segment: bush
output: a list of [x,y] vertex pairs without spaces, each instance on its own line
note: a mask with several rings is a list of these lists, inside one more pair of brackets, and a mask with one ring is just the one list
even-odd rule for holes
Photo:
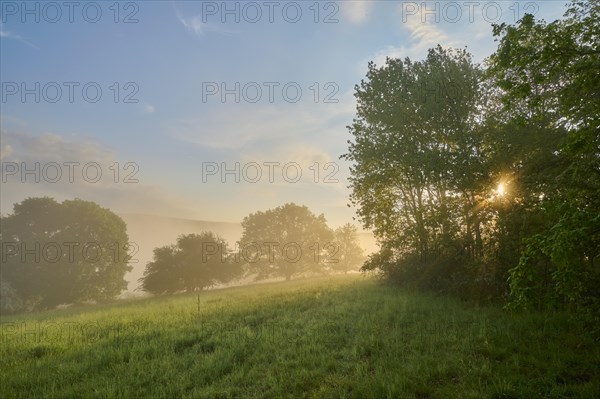
[[415,254],[397,255],[392,249],[384,247],[380,252],[370,255],[361,271],[376,271],[384,278],[396,284],[411,288],[443,294],[449,294],[465,300],[472,300],[480,302],[493,302],[504,298],[507,292],[507,283],[496,275],[501,272],[481,261],[471,260],[460,251],[450,250],[444,253],[435,255],[431,254],[426,260],[422,260],[420,256]]

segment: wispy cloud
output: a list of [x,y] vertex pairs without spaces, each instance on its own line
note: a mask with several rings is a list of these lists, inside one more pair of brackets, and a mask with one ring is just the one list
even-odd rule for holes
[[176,11],[177,18],[187,31],[199,37],[203,37],[206,33],[213,32],[213,33],[230,34],[235,32],[222,27],[214,24],[210,24],[202,21],[202,15],[196,15],[189,17],[185,17],[178,11]]
[[[390,44],[382,48],[376,52],[367,60],[362,60],[359,66],[362,70],[368,61],[372,60],[379,66],[385,64],[386,57],[403,59],[407,56],[413,60],[420,60],[426,57],[428,49],[436,47],[439,44],[445,47],[456,47],[460,46],[457,35],[450,35],[443,30],[441,25],[430,19],[423,22],[420,15],[405,15],[405,22],[401,22],[401,27],[408,35],[408,40],[401,44],[397,45]],[[399,5],[399,19],[402,14],[402,11]]]
[[190,18],[186,19],[181,16],[178,17],[180,21],[187,30],[199,36],[204,34],[206,28],[206,24],[201,21],[201,16],[193,16]]
[[410,38],[415,41],[414,45],[421,47],[432,47],[438,44],[445,44],[447,45],[450,40],[448,35],[440,29],[439,25],[435,25],[435,22],[428,20],[423,22],[419,16],[414,15],[409,17],[404,24],[405,28],[410,32]]
[[272,141],[297,129],[298,125],[293,118],[280,117],[283,113],[274,106],[255,107],[249,106],[242,109],[236,107],[235,118],[231,118],[232,112],[229,106],[223,105],[207,119],[196,119],[192,118],[180,120],[172,129],[173,136],[181,140],[214,150],[238,150],[252,144],[264,143]]
[[154,105],[150,104],[146,104],[145,106],[144,104],[143,111],[144,113],[149,114],[154,113],[156,110]]
[[[221,104],[209,117],[199,118],[189,118],[178,120],[171,128],[170,133],[175,138],[207,149],[233,151],[277,143],[283,141],[294,143],[298,140],[308,140],[312,138],[324,143],[330,140],[344,140],[346,122],[351,121],[354,110],[355,100],[351,91],[337,94],[339,103],[335,104],[328,104],[307,102],[295,104]],[[235,118],[230,117],[235,114]]]
[[1,21],[0,24],[0,38],[3,38],[16,40],[21,42],[33,48],[38,49],[39,49],[39,47],[17,34],[5,30],[4,26]]
[[367,60],[362,61],[359,66],[362,71],[365,67],[365,66],[369,61],[373,61],[378,66],[382,66],[385,64],[386,58],[399,58],[404,59],[407,55],[405,46],[398,46],[388,45],[378,51],[371,57]]

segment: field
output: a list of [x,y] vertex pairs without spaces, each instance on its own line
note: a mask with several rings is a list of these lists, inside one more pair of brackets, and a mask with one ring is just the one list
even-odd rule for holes
[[2,317],[0,355],[0,398],[76,397],[203,398],[305,397],[310,398],[600,398],[600,350],[597,344],[571,323],[565,314],[511,314],[498,308],[467,305],[451,299],[401,290],[362,276],[346,276],[242,287],[165,298],[137,299],[111,305],[73,308],[15,317]]

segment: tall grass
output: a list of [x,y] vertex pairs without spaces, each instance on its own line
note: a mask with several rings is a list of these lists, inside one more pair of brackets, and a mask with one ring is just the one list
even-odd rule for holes
[[2,317],[0,341],[0,398],[72,397],[207,398],[317,397],[338,398],[595,398],[600,397],[600,350],[590,337],[564,314],[510,314],[497,308],[467,306],[455,300],[401,290],[358,276],[306,280],[211,291],[200,294],[127,301],[117,305],[68,309],[16,317]]

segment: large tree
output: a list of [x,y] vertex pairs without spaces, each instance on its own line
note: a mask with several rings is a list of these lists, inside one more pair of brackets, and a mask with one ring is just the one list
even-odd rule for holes
[[234,263],[225,240],[210,232],[204,232],[200,234],[182,235],[178,237],[176,245],[163,246],[155,249],[153,260],[147,264],[143,277],[138,280],[141,284],[141,289],[154,294],[167,294],[179,292],[191,292],[200,291],[220,283],[228,282],[238,275],[239,265]]
[[414,62],[409,59],[387,59],[385,65],[379,67],[370,62],[366,78],[356,88],[357,109],[356,118],[348,128],[353,137],[348,152],[343,157],[353,163],[350,180],[352,190],[351,199],[365,228],[372,228],[377,238],[386,246],[393,247],[400,256],[409,254],[417,256],[422,263],[456,247],[456,239],[463,239],[471,253],[480,254],[478,243],[481,239],[481,210],[479,194],[483,188],[480,180],[488,175],[481,149],[482,134],[476,118],[480,93],[481,70],[472,63],[471,57],[465,50],[448,50],[438,47],[430,50],[425,61]]
[[272,277],[284,277],[288,280],[295,276],[308,272],[323,272],[333,260],[332,250],[335,245],[333,241],[333,233],[327,225],[326,220],[323,214],[316,216],[306,207],[290,203],[264,212],[260,211],[245,217],[242,223],[243,234],[239,244],[239,260],[247,264],[249,272],[256,275],[257,280]]
[[43,309],[61,304],[93,300],[102,301],[114,298],[128,286],[123,276],[132,268],[128,264],[129,257],[128,252],[129,246],[126,224],[119,216],[95,203],[78,199],[58,203],[52,197],[39,198],[29,198],[15,205],[13,214],[2,217],[0,230],[2,245],[1,280],[11,287],[28,308]]
[[[434,281],[436,290],[452,284],[467,293],[467,288],[492,284],[492,295],[499,296],[511,289],[514,304],[600,309],[600,160],[600,0],[572,2],[564,19],[547,24],[527,14],[515,26],[497,25],[492,29],[499,42],[498,49],[488,60],[485,72],[472,65],[467,52],[432,49],[422,63],[388,59],[382,68],[370,63],[366,80],[356,87],[357,116],[349,130],[353,136],[346,159],[352,161],[351,198],[365,227],[373,227],[383,249],[367,261],[365,269],[377,269],[399,278],[432,281],[441,276],[446,282]],[[454,265],[466,264],[465,268],[448,267]]]

